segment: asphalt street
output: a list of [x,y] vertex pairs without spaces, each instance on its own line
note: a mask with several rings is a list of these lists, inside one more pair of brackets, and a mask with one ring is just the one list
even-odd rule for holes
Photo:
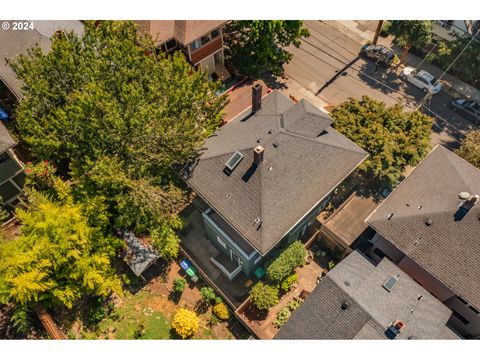
[[[337,105],[350,97],[359,98],[366,95],[391,105],[400,102],[409,109],[415,109],[424,99],[425,95],[421,90],[399,78],[394,68],[386,69],[379,66],[376,70],[373,62],[358,56],[359,50],[364,43],[359,38],[340,29],[331,21],[305,21],[311,36],[303,40],[300,48],[291,47],[290,50],[294,56],[292,61],[285,66],[285,74],[288,79],[296,82],[307,91],[328,104]],[[458,146],[458,142],[468,129],[477,128],[473,123],[454,112],[448,106],[453,97],[443,91],[432,96],[430,100],[426,102],[422,110],[435,118],[433,129],[432,143],[454,148]]]

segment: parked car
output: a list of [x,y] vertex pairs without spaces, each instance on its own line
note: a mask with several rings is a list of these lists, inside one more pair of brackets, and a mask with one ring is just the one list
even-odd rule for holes
[[378,61],[382,66],[388,67],[392,64],[394,57],[394,52],[390,49],[384,46],[380,45],[366,44],[361,48],[360,53],[361,56],[364,56],[376,62]]
[[450,106],[451,109],[459,113],[464,116],[468,119],[473,120],[476,124],[480,124],[480,104],[472,100],[462,99],[463,98],[458,98],[451,101]]
[[405,80],[421,89],[426,93],[430,92],[431,94],[435,94],[440,92],[442,86],[440,82],[432,75],[424,70],[419,71],[412,67],[405,67],[402,71],[400,75],[401,79]]

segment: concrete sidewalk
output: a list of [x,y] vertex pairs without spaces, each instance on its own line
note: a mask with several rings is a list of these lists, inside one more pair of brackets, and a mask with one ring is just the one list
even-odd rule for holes
[[[332,25],[336,27],[343,32],[349,37],[359,42],[365,43],[373,40],[378,21],[346,20],[328,22]],[[443,87],[446,92],[453,97],[465,97],[480,102],[480,91],[472,86],[447,73],[442,76]],[[392,48],[400,57],[402,49],[393,43],[393,35],[386,37],[379,37],[378,44]],[[429,62],[425,61],[421,64],[421,68],[438,78],[445,72]],[[421,63],[422,59],[409,52],[406,63],[410,66],[416,67]]]

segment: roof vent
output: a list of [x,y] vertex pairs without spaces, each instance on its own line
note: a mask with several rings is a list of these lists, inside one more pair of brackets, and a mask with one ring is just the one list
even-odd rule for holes
[[273,148],[278,148],[279,144],[277,142],[273,142],[273,144],[271,144],[275,147]]
[[388,215],[387,220],[389,220],[393,217],[394,213],[392,213]]
[[344,301],[341,306],[342,311],[343,310],[345,310],[349,307],[349,303],[346,301]]
[[458,195],[459,199],[464,200],[468,200],[470,197],[471,196],[470,193],[466,192],[460,192]]
[[253,224],[251,225],[253,226],[257,225],[256,228],[257,232],[259,230],[262,225],[262,222],[260,218],[258,217],[257,216],[254,220]]
[[389,292],[391,292],[394,286],[395,286],[398,281],[399,275],[395,276],[391,276],[383,285],[384,288]]
[[233,172],[240,162],[244,157],[244,155],[238,151],[236,151],[230,158],[227,162],[225,166],[224,171],[227,175],[229,175]]
[[433,224],[433,220],[429,218],[430,219],[427,219],[425,223],[427,226],[431,226]]

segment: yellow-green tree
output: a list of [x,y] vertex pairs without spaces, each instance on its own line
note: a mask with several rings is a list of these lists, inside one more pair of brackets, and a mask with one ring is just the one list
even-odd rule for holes
[[[39,302],[47,306],[63,305],[70,309],[75,301],[86,295],[106,297],[113,292],[122,293],[121,284],[111,268],[111,260],[120,244],[119,240],[104,235],[102,228],[107,217],[89,215],[97,215],[102,212],[102,202],[95,199],[95,211],[87,204],[75,204],[66,187],[60,187],[56,201],[34,190],[29,195],[29,206],[16,212],[21,224],[21,234],[18,239],[0,245],[0,298],[3,302],[12,301],[20,307],[29,308]],[[95,225],[96,220],[99,224]]]
[[476,167],[480,168],[480,130],[472,130],[466,133],[465,139],[462,139],[460,148],[456,150],[457,154]]
[[172,327],[178,335],[184,339],[192,336],[198,331],[199,325],[199,319],[196,313],[184,308],[180,308],[174,316],[172,323]]

